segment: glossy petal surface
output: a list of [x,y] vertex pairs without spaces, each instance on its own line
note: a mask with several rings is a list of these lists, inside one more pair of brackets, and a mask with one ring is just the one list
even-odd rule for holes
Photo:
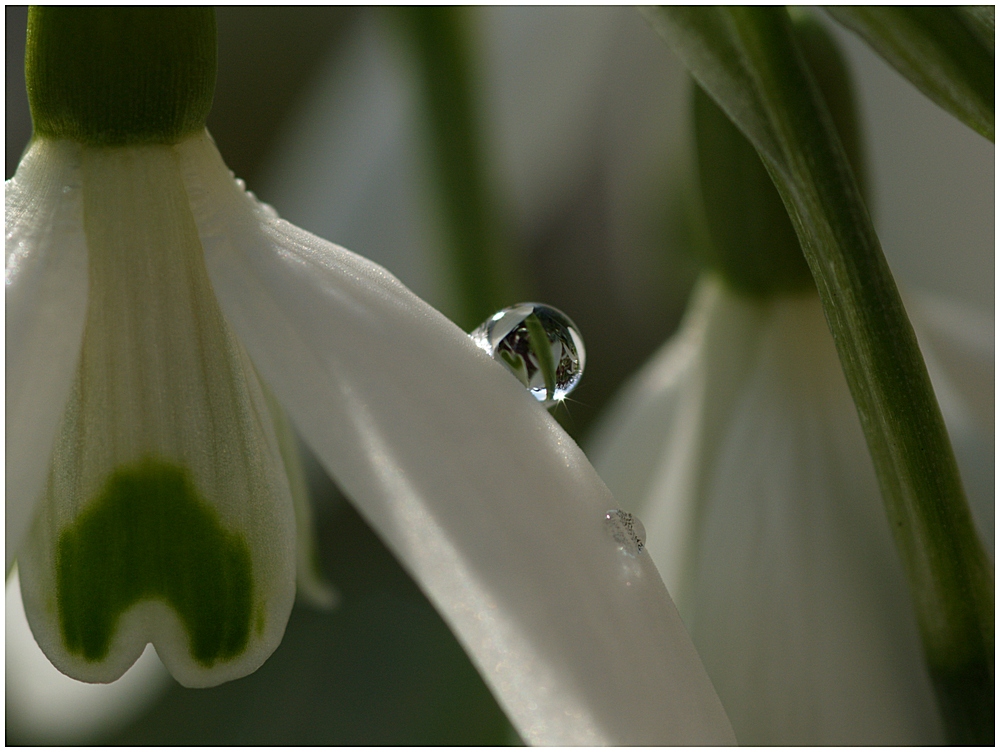
[[87,252],[83,229],[83,206],[81,176],[81,147],[66,141],[36,140],[20,164],[16,175],[5,184],[6,428],[6,570],[10,568],[31,519],[35,505],[43,492],[54,439],[69,395],[79,357],[87,299]]
[[617,505],[578,447],[502,367],[476,348],[467,335],[413,295],[382,268],[277,219],[256,204],[234,182],[208,138],[181,143],[186,179],[213,283],[223,311],[297,427],[344,490],[415,577],[458,636],[526,741],[545,744],[602,744],[731,743],[729,725],[655,568],[647,557],[625,561],[602,527],[604,511]]

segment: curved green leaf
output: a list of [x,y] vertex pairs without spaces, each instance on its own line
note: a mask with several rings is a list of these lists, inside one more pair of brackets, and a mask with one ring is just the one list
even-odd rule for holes
[[659,8],[648,13],[655,28],[669,42],[698,81],[757,148],[789,212],[815,280],[871,452],[891,526],[909,581],[932,679],[952,743],[993,743],[993,569],[975,532],[945,427],[914,335],[836,131],[792,35],[787,12],[774,8]]
[[989,140],[994,141],[994,10],[992,6],[968,7],[838,6],[826,8],[828,12],[841,23],[858,34],[883,58],[933,101]]
[[963,22],[977,37],[982,44],[989,49],[991,55],[994,54],[995,20],[995,5],[979,5],[977,6],[959,6],[952,8]]

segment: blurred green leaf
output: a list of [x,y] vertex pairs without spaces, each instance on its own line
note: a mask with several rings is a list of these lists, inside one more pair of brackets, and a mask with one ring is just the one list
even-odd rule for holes
[[835,6],[826,9],[838,21],[861,36],[880,55],[933,101],[985,137],[994,141],[994,8],[990,6],[971,7]]
[[647,13],[655,28],[672,46],[701,86],[711,95],[757,149],[788,210],[814,278],[869,445],[895,541],[908,576],[932,681],[952,743],[992,743],[994,728],[994,603],[992,566],[975,532],[948,436],[921,355],[856,182],[830,116],[794,40],[788,15],[782,8],[687,8],[657,8]]
[[[812,276],[804,258],[799,241],[780,196],[754,147],[701,87],[695,86],[693,106],[700,188],[703,198],[703,210],[713,242],[703,245],[702,261],[717,271],[735,289],[746,295],[768,297],[774,294],[814,287]],[[864,157],[849,71],[830,33],[812,15],[797,13],[793,18],[796,39],[817,82],[856,177],[864,173]]]
[[498,310],[514,302],[496,208],[488,172],[477,92],[472,9],[442,6],[399,6],[390,11],[412,56],[423,98],[429,162],[438,196],[438,204],[448,245],[446,256],[455,297],[455,311],[448,311],[456,322],[468,331]]
[[990,54],[994,56],[995,18],[995,5],[979,5],[977,6],[958,6],[953,9],[984,46],[988,48]]
[[813,287],[812,276],[803,256],[800,244],[785,207],[755,149],[702,88],[695,85],[693,95],[694,129],[703,211],[711,241],[703,246],[700,260],[718,274],[734,289],[744,295],[767,298],[779,293],[789,293]]

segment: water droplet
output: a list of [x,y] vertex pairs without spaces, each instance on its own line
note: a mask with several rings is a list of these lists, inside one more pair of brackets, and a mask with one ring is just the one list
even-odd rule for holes
[[470,334],[475,343],[495,359],[505,364],[537,400],[550,407],[566,397],[577,385],[581,379],[585,363],[585,350],[583,340],[577,327],[567,316],[557,309],[537,303],[522,303],[499,311]]
[[270,204],[260,201],[252,191],[246,191],[247,195],[254,201],[258,209],[269,219],[280,219],[278,212]]
[[608,510],[605,514],[604,524],[608,533],[619,546],[622,551],[632,557],[636,557],[645,550],[646,536],[644,527],[639,519],[632,514],[619,510]]
[[243,191],[255,204],[260,211],[269,219],[276,219],[280,218],[278,212],[270,205],[264,202],[260,201],[252,191],[247,190],[246,182],[240,178],[236,178],[234,173],[230,170],[230,174],[233,178],[239,190]]

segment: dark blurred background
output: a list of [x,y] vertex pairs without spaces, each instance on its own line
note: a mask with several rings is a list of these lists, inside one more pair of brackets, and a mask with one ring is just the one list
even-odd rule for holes
[[[587,372],[578,391],[554,415],[578,441],[616,390],[676,328],[697,270],[687,251],[685,212],[691,193],[687,75],[645,22],[629,8],[475,8],[464,12],[479,161],[492,231],[518,297],[557,306],[576,320],[587,344]],[[377,8],[223,8],[218,9],[219,65],[217,92],[208,126],[230,168],[285,218],[385,265],[424,298],[458,320],[459,304],[447,253],[447,225],[434,177],[438,169],[419,63],[398,18]],[[454,638],[418,589],[312,460],[311,475],[325,572],[344,597],[330,614],[297,605],[282,645],[257,673],[211,690],[186,690],[168,681],[156,700],[103,727],[57,738],[24,707],[28,702],[7,665],[7,744],[78,742],[106,744],[507,744],[518,739]],[[874,215],[889,260],[900,279],[964,302],[993,318],[993,147],[934,107],[850,36],[838,31],[854,69],[867,130]],[[25,7],[6,7],[6,178],[11,177],[31,133],[23,73]]]

